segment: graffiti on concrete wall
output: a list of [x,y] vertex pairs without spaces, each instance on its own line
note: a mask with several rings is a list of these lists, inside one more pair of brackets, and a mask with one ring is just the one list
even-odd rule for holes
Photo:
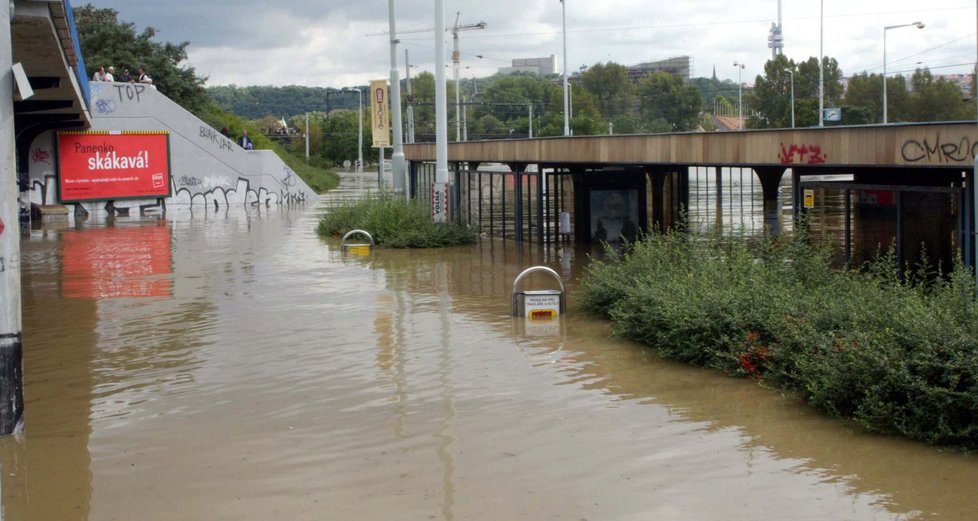
[[805,164],[812,165],[825,163],[827,156],[822,151],[820,145],[802,144],[791,144],[787,146],[781,142],[779,159],[782,164]]
[[903,160],[912,163],[924,161],[931,163],[969,163],[974,160],[978,146],[978,141],[973,142],[967,137],[949,140],[938,134],[933,138],[912,138],[905,141],[901,147],[901,156]]
[[35,148],[31,153],[31,161],[35,163],[42,163],[50,165],[51,155],[51,151],[41,148]]
[[208,126],[201,125],[200,128],[199,137],[200,137],[208,141],[215,146],[221,151],[229,151],[234,152],[235,144],[232,140]]

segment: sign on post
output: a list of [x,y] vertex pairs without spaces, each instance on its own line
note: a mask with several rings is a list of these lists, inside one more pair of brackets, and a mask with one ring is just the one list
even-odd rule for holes
[[431,200],[432,218],[433,222],[440,223],[447,222],[449,214],[449,187],[448,183],[434,183],[432,186]]
[[807,209],[811,209],[815,207],[815,190],[811,189],[804,189],[803,194],[804,196],[803,207]]
[[375,80],[370,82],[370,95],[373,148],[385,148],[391,146],[391,139],[389,118],[388,87],[386,80]]

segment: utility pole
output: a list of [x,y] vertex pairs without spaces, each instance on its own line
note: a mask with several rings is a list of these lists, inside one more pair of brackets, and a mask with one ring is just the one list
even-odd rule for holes
[[[397,67],[396,45],[400,41],[396,40],[395,5],[395,0],[389,0],[390,61],[390,101],[392,136],[392,187],[395,193],[401,191],[407,193],[405,186],[405,158],[403,150],[403,139],[401,121],[401,109],[400,82]],[[383,170],[383,161],[381,161],[381,170]],[[383,149],[381,149],[381,158],[383,155]]]
[[407,143],[415,143],[414,126],[413,100],[412,87],[410,73],[410,66],[408,50],[405,49],[406,86],[407,92]]
[[19,213],[15,143],[15,126],[13,104],[13,94],[14,78],[12,56],[11,20],[13,4],[5,2],[0,8],[0,83],[0,435],[8,435],[22,431],[24,402],[23,391],[21,287],[20,278],[20,256]]
[[458,33],[461,31],[483,29],[487,26],[485,22],[479,22],[475,24],[464,25],[460,26],[459,23],[460,12],[457,12],[454,25],[451,30],[453,35],[453,65],[455,88],[456,116],[456,142],[462,141],[461,130],[462,124],[460,110],[461,106],[460,99],[460,62],[459,39]]

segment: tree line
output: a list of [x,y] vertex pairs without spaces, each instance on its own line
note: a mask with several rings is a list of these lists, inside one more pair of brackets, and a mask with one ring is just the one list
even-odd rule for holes
[[[736,115],[742,97],[747,128],[784,128],[792,126],[792,86],[795,126],[805,127],[819,124],[819,61],[815,56],[799,62],[782,55],[766,62],[763,73],[755,77],[753,87],[739,92],[734,81],[711,78],[686,79],[664,72],[654,72],[633,80],[627,67],[613,62],[596,63],[571,78],[569,127],[573,135],[622,134],[715,130],[717,114]],[[74,9],[83,56],[92,72],[99,66],[146,66],[161,92],[210,123],[221,110],[249,120],[260,131],[281,134],[282,119],[292,131],[284,136],[293,153],[305,153],[307,115],[310,160],[317,163],[336,164],[358,157],[357,93],[350,89],[291,86],[204,86],[206,79],[184,64],[188,42],[176,44],[154,42],[155,30],[150,27],[137,35],[133,24],[120,22],[116,10],[84,6]],[[562,76],[519,73],[461,80],[456,108],[456,82],[447,81],[449,140],[562,135],[564,125]],[[887,77],[888,122],[952,121],[976,118],[975,97],[966,98],[956,84],[933,76],[928,69],[917,69],[909,79],[901,75]],[[882,75],[863,72],[844,80],[836,58],[824,57],[822,64],[824,80],[823,106],[841,108],[841,122],[827,124],[869,124],[882,122]],[[407,125],[407,106],[413,108],[414,133],[417,141],[433,140],[435,132],[435,76],[424,71],[411,80],[412,96],[406,96],[407,85],[402,85],[402,121]],[[368,107],[364,107],[362,146],[368,159],[372,157]],[[973,74],[971,92],[975,91]]]

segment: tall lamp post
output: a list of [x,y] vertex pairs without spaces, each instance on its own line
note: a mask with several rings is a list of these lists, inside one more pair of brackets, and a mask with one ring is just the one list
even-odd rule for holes
[[739,130],[743,130],[743,117],[742,92],[742,88],[741,71],[745,68],[745,64],[734,61],[733,65],[738,68],[738,126]]
[[790,93],[791,115],[791,128],[795,128],[795,109],[794,94],[793,69],[784,69],[784,71],[789,73],[790,79]]
[[563,42],[563,100],[564,122],[564,136],[570,136],[570,128],[569,95],[567,64],[567,51],[566,28],[566,5],[565,0],[560,0],[562,8]]
[[358,96],[358,161],[356,170],[358,181],[358,188],[362,189],[362,178],[363,156],[363,137],[362,104],[362,90],[359,88],[344,88],[343,92],[357,92]]
[[887,83],[886,60],[886,31],[893,29],[913,26],[922,29],[926,26],[922,22],[918,21],[913,23],[887,26],[885,26],[883,32],[883,96],[883,125],[888,123]]

